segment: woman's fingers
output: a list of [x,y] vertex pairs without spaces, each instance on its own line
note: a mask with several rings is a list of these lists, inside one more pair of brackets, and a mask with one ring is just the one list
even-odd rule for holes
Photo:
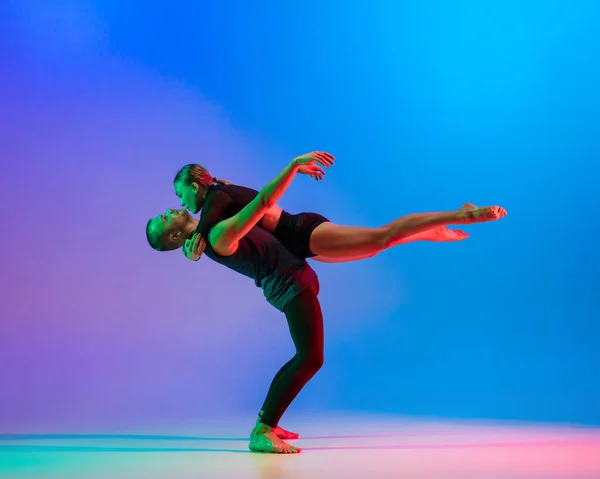
[[324,169],[317,165],[314,165],[312,168],[314,172],[317,172],[323,175],[325,175],[326,174]]
[[310,175],[318,181],[322,180],[325,174],[326,174],[324,170],[320,167],[315,165],[311,168]]
[[329,167],[334,165],[334,163],[335,157],[329,153],[317,151],[314,154],[314,158],[320,162],[320,163],[329,168]]

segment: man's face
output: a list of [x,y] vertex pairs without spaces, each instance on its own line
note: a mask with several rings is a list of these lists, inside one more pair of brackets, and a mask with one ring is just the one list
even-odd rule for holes
[[182,246],[193,228],[191,223],[193,219],[188,211],[184,209],[176,210],[169,208],[162,214],[152,219],[152,228],[161,234],[164,246],[168,249],[175,249]]
[[184,185],[180,182],[174,184],[175,192],[178,197],[179,197],[181,206],[188,209],[191,212],[195,214],[199,212],[203,203],[203,189],[195,182],[190,185]]

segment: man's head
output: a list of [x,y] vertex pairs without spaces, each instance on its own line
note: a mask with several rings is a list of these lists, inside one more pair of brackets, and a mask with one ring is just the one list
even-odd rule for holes
[[152,248],[158,251],[169,251],[177,249],[183,246],[187,238],[197,227],[198,221],[190,215],[186,209],[176,210],[168,208],[166,212],[153,218],[148,221],[146,229],[146,234],[148,242]]

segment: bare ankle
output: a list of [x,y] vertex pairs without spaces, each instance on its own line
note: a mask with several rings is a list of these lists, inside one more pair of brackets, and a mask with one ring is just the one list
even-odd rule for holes
[[273,429],[272,427],[265,424],[259,421],[252,430],[251,435],[266,434],[272,431]]

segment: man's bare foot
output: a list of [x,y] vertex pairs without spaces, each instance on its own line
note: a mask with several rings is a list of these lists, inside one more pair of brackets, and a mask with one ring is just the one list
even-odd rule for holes
[[298,453],[302,450],[285,442],[274,433],[274,428],[261,423],[260,423],[255,426],[250,437],[249,449],[254,452],[272,453],[279,454],[293,454]]
[[507,215],[506,209],[498,206],[484,207],[478,207],[470,203],[465,203],[459,210],[457,217],[460,223],[464,223],[468,224],[493,221],[500,219]]
[[[279,426],[275,427],[277,428],[273,428],[273,432],[275,435],[281,439],[288,440],[298,439],[299,438],[299,434],[284,429]],[[261,418],[259,417],[256,422],[256,425],[259,425],[260,423]]]

